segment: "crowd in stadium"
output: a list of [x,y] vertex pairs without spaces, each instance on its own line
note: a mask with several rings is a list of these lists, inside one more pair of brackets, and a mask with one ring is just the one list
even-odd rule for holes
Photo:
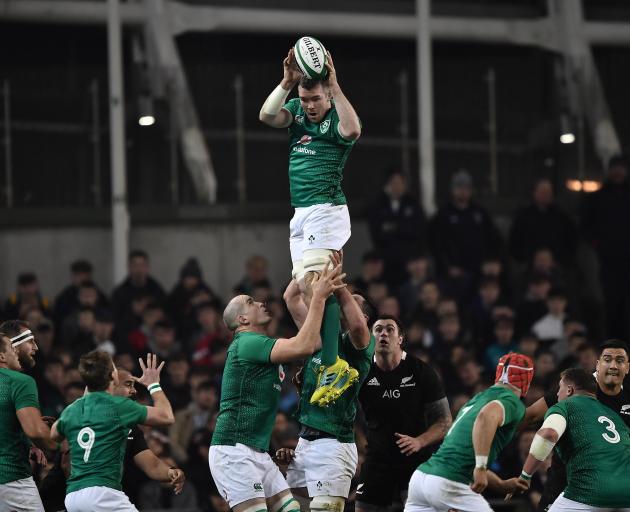
[[[392,172],[380,198],[367,207],[367,218],[374,249],[363,255],[360,274],[347,277],[350,288],[371,300],[379,314],[399,317],[405,329],[404,349],[428,363],[441,374],[454,419],[459,409],[472,395],[490,386],[499,357],[513,350],[534,358],[536,375],[525,401],[528,406],[557,384],[560,371],[575,365],[593,371],[599,342],[611,337],[627,339],[628,327],[625,313],[630,295],[630,233],[619,220],[630,218],[630,190],[627,163],[622,157],[611,160],[602,190],[586,196],[579,215],[570,215],[557,206],[551,181],[544,178],[533,184],[531,204],[515,210],[508,234],[500,231],[484,206],[475,201],[472,177],[464,170],[452,175],[450,200],[429,220],[408,190],[406,176]],[[150,351],[167,362],[161,383],[175,411],[175,423],[167,430],[146,428],[145,434],[149,447],[170,465],[183,468],[188,476],[184,492],[176,495],[138,470],[124,474],[124,490],[139,509],[178,508],[224,511],[229,509],[215,489],[208,468],[208,450],[218,409],[222,371],[231,335],[222,320],[223,309],[230,297],[220,297],[203,278],[203,262],[194,257],[183,263],[176,286],[167,292],[151,272],[149,255],[139,249],[130,252],[128,277],[109,294],[92,280],[93,266],[83,259],[71,264],[69,286],[58,292],[40,289],[36,269],[25,269],[17,278],[17,286],[0,311],[0,318],[26,320],[37,338],[37,365],[30,371],[38,383],[42,415],[56,417],[85,390],[77,369],[78,356],[96,348],[112,353],[116,365],[139,375],[138,359]],[[283,290],[273,288],[268,277],[269,262],[263,254],[249,257],[243,278],[234,284],[233,291],[267,303],[274,316],[268,327],[269,336],[290,336],[297,332],[282,299]],[[269,452],[296,445],[298,428],[291,416],[298,399],[290,378],[298,367],[288,368]],[[505,478],[519,474],[535,431],[523,431],[492,469]],[[584,290],[583,270],[576,260],[578,244],[591,244],[598,258],[602,300]],[[535,503],[545,477],[543,469],[535,475],[528,499]],[[360,416],[356,428],[360,459],[365,446]],[[138,401],[149,403],[149,394],[138,386]],[[36,471],[41,481],[55,461],[49,461],[48,467]]]

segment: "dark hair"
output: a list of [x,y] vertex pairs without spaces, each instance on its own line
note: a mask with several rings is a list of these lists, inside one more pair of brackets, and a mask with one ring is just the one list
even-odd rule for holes
[[28,322],[17,319],[4,321],[0,326],[0,332],[6,335],[10,338],[18,335],[22,330],[30,328]]
[[195,390],[195,392],[212,390],[217,391],[217,386],[213,383],[210,381],[201,381],[203,382],[199,383]]
[[78,369],[81,377],[87,386],[89,391],[103,391],[107,389],[112,379],[112,374],[114,367],[111,356],[106,352],[98,350],[94,350],[81,356]]
[[85,260],[77,260],[72,262],[70,266],[71,273],[92,273],[93,269],[92,265],[89,261]]
[[567,299],[568,297],[566,292],[563,288],[559,287],[552,287],[549,292],[547,296],[548,299],[555,298],[562,298]]
[[576,389],[595,394],[597,393],[598,386],[596,381],[592,374],[580,368],[570,368],[561,372],[561,379],[571,382]]
[[327,78],[323,79],[312,79],[305,76],[302,76],[299,83],[299,86],[309,91],[315,89],[320,83],[324,87],[328,87],[328,82]]
[[[626,356],[630,356],[630,352],[628,346],[624,341],[616,339],[612,339],[604,342],[598,347],[598,360],[602,354],[605,349],[622,349],[626,352]],[[0,325],[0,330],[2,330],[1,327]]]
[[365,252],[362,256],[362,263],[379,261],[383,261],[383,257],[381,253],[377,250],[372,250]]
[[37,278],[35,274],[36,273],[30,272],[19,273],[17,280],[17,284],[21,286],[26,285],[28,285],[37,282]]
[[149,257],[147,253],[144,250],[136,249],[129,252],[128,260],[130,260],[136,258],[142,258],[148,261]]
[[2,333],[0,333],[0,353],[7,353],[5,352],[11,347],[11,343],[10,339],[6,334]]
[[500,281],[496,277],[490,276],[483,276],[480,281],[479,284],[479,289],[489,286],[495,286],[500,289]]
[[396,316],[392,315],[378,315],[378,317],[374,320],[374,324],[376,321],[383,320],[389,320],[393,321],[396,325],[400,336],[405,337],[405,330],[403,325],[399,319]]
[[510,327],[514,327],[514,319],[509,316],[505,315],[501,315],[496,318],[494,322],[494,326],[495,328],[499,326],[500,325],[509,325]]
[[356,295],[362,298],[362,303],[359,305],[363,313],[367,318],[367,324],[370,331],[376,319],[377,315],[377,309],[370,299],[363,294],[364,293],[356,292],[352,295]]
[[172,322],[169,320],[164,319],[166,320],[162,320],[155,323],[154,328],[155,329],[174,330],[174,326]]

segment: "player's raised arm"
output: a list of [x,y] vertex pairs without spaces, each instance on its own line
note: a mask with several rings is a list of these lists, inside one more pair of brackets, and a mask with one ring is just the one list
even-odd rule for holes
[[346,286],[342,281],[346,274],[341,274],[341,266],[337,265],[331,270],[325,268],[321,273],[314,276],[313,283],[313,294],[306,319],[303,325],[296,336],[292,338],[281,338],[276,341],[270,355],[270,362],[275,363],[282,363],[300,359],[312,354],[316,349],[320,340],[320,331],[324,309],[326,299],[334,292]]
[[357,140],[361,134],[361,126],[358,115],[349,101],[342,91],[337,81],[337,74],[330,52],[327,52],[327,59],[326,66],[328,70],[328,76],[327,80],[330,90],[339,118],[339,132],[345,139],[352,140]]
[[154,426],[168,426],[174,424],[174,416],[171,405],[160,385],[160,373],[165,364],[164,360],[158,367],[157,362],[157,356],[154,354],[147,354],[146,366],[142,359],[138,359],[143,373],[140,378],[134,378],[135,381],[147,387],[154,403],[153,407],[147,406],[147,415],[144,424]]
[[292,318],[298,329],[300,329],[304,323],[306,319],[308,309],[304,301],[298,284],[296,279],[292,279],[283,294],[283,298],[286,304],[288,311]]
[[293,120],[292,114],[286,109],[282,108],[290,92],[299,81],[302,76],[295,61],[294,51],[292,47],[283,62],[283,78],[279,85],[272,91],[265,101],[260,111],[259,116],[260,121],[274,128],[285,128],[289,126]]

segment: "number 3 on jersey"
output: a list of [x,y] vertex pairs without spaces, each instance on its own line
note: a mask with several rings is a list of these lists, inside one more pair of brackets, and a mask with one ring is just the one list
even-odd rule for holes
[[84,427],[84,428],[80,430],[77,436],[77,442],[79,446],[85,450],[83,458],[84,462],[88,462],[91,450],[94,444],[95,438],[95,434],[94,430],[88,427]]
[[619,442],[621,438],[619,434],[615,428],[615,426],[612,420],[605,416],[601,416],[597,419],[599,423],[605,423],[609,426],[606,426],[606,430],[611,432],[614,434],[611,436],[606,433],[601,434],[604,439],[608,442],[612,444],[620,443]]

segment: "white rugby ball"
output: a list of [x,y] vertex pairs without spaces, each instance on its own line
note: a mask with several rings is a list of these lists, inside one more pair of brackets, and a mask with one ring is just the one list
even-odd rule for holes
[[327,59],[326,50],[322,43],[314,37],[308,36],[303,36],[295,44],[294,51],[296,62],[301,71],[307,78],[314,79],[324,79],[327,75],[327,69],[325,65]]

